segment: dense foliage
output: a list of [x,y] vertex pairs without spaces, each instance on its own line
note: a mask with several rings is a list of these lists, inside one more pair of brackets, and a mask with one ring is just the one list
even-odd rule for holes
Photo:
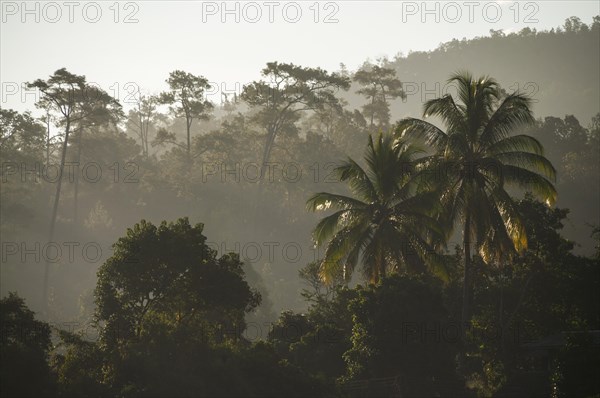
[[[267,63],[260,78],[218,105],[205,99],[209,78],[177,69],[169,74],[163,93],[136,93],[135,104],[123,104],[81,76],[62,69],[28,84],[41,90],[37,114],[0,108],[2,290],[11,292],[0,300],[0,396],[395,396],[595,396],[600,393],[598,381],[600,313],[600,185],[600,116],[597,97],[590,100],[589,88],[597,89],[597,58],[584,65],[570,89],[550,100],[551,80],[560,76],[551,61],[539,76],[540,97],[506,83],[509,76],[529,77],[516,61],[507,66],[501,55],[511,51],[513,60],[538,45],[545,61],[590,49],[587,57],[598,53],[600,18],[588,26],[571,17],[559,31],[504,34],[444,44],[434,51],[368,62],[356,71],[333,71],[276,62]],[[411,77],[447,82],[458,90],[424,100],[412,98],[410,70],[418,70]],[[491,75],[477,78],[468,72],[452,73],[460,58],[474,59],[473,68]]]

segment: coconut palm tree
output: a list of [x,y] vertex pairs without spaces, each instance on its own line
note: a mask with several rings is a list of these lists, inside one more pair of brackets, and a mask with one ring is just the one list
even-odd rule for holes
[[549,205],[555,202],[557,194],[552,182],[555,178],[555,170],[549,160],[544,157],[542,145],[534,138],[523,134],[513,135],[514,131],[535,122],[531,109],[531,99],[520,93],[506,94],[494,79],[487,77],[473,78],[469,72],[458,72],[447,81],[457,88],[457,100],[450,95],[428,101],[424,106],[424,117],[438,116],[446,127],[446,132],[425,120],[409,118],[400,121],[396,130],[397,138],[423,140],[436,151],[433,155],[421,159],[421,165],[425,167],[420,179],[421,187],[437,191],[443,211],[440,216],[450,227],[460,223],[463,227],[464,275],[462,316],[463,326],[470,320],[469,300],[471,289],[471,250],[476,250],[487,264],[526,249],[527,241],[524,225],[513,200],[507,191],[509,185],[530,189]]
[[376,141],[370,136],[364,159],[366,169],[350,158],[335,169],[339,180],[348,184],[352,196],[323,192],[313,195],[307,202],[307,208],[312,211],[336,209],[334,213],[321,219],[313,233],[317,246],[326,244],[325,257],[320,266],[320,275],[327,282],[341,275],[347,282],[361,259],[363,275],[371,282],[376,283],[389,272],[401,269],[408,271],[423,271],[426,264],[435,265],[436,256],[430,244],[440,236],[435,219],[429,215],[436,199],[431,193],[415,195],[416,186],[411,179],[414,158],[421,150],[400,140],[395,140],[391,134],[380,134]]

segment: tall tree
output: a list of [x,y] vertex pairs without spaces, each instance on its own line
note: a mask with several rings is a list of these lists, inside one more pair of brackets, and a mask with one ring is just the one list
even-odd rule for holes
[[45,161],[45,165],[47,168],[50,164],[50,159],[56,149],[56,142],[60,140],[61,134],[52,135],[50,126],[54,123],[55,119],[52,114],[52,110],[49,106],[44,108],[45,114],[38,119],[43,122],[46,128],[46,134],[45,155],[46,153]]
[[[93,131],[103,127],[112,127],[117,130],[117,124],[123,116],[121,106],[118,102],[107,97],[105,93],[94,86],[86,88],[89,100],[86,99],[82,104],[81,108],[77,113],[86,115],[85,117],[79,118],[74,122],[76,137],[76,148],[75,163],[79,164],[81,160],[82,150],[82,137],[85,130]],[[78,201],[79,185],[79,173],[75,173],[74,184],[73,211],[73,224],[78,226],[78,211],[79,205]]]
[[260,303],[260,295],[249,287],[245,280],[241,262],[235,254],[224,255],[218,258],[216,252],[209,247],[203,234],[203,224],[191,225],[185,218],[171,223],[164,222],[157,226],[143,220],[127,231],[127,235],[119,239],[114,246],[114,255],[101,266],[98,272],[98,283],[95,291],[98,321],[107,322],[101,339],[109,350],[116,349],[122,342],[138,340],[144,336],[152,338],[152,328],[159,320],[171,329],[195,328],[195,333],[206,333],[208,326],[224,336],[231,330],[240,330],[233,338],[238,338],[245,328],[244,315]]
[[406,138],[424,139],[437,152],[423,160],[426,170],[421,181],[426,187],[437,191],[443,208],[442,219],[450,225],[463,224],[464,275],[462,311],[462,321],[464,326],[470,321],[471,271],[472,248],[477,250],[485,262],[491,262],[521,251],[527,247],[527,240],[524,226],[516,205],[506,189],[508,183],[531,189],[550,205],[555,202],[557,194],[551,181],[555,180],[555,168],[545,157],[542,145],[534,138],[525,134],[511,135],[515,130],[534,123],[530,98],[518,92],[505,96],[496,81],[489,77],[473,78],[469,72],[460,72],[451,76],[448,82],[456,85],[458,90],[457,101],[450,95],[428,101],[424,104],[424,117],[437,116],[447,125],[445,132],[433,124],[420,119],[408,118],[401,121],[397,128],[397,135]]
[[335,95],[336,90],[349,88],[349,80],[335,73],[329,73],[319,68],[300,67],[293,64],[280,64],[276,62],[270,62],[262,71],[262,76],[269,81],[262,80],[254,82],[244,87],[241,97],[255,112],[253,121],[266,130],[266,140],[263,152],[261,170],[261,181],[263,181],[265,173],[277,136],[287,128],[293,127],[294,123],[299,119],[299,113],[303,111],[321,109],[326,105],[339,105],[339,100]]
[[127,121],[128,127],[132,129],[138,137],[142,151],[143,157],[147,159],[149,155],[149,133],[153,124],[152,122],[155,115],[156,109],[158,102],[158,98],[154,96],[148,96],[140,95],[136,100],[135,109],[130,110]]
[[[85,76],[77,75],[71,73],[62,67],[46,80],[38,79],[28,84],[28,88],[37,88],[42,94],[40,99],[36,105],[43,109],[50,109],[56,113],[60,119],[60,126],[65,128],[59,170],[61,178],[57,180],[49,233],[49,242],[53,241],[64,172],[64,168],[69,140],[69,135],[74,124],[81,122],[95,113],[101,108],[113,104],[117,106],[117,101],[100,89],[87,85]],[[49,264],[46,260],[43,283],[43,299],[47,302]]]
[[389,126],[390,116],[390,109],[388,100],[392,100],[398,98],[407,98],[401,82],[396,76],[396,70],[376,65],[371,66],[367,65],[355,73],[353,80],[361,85],[361,88],[356,92],[366,97],[369,102],[363,106],[363,112],[366,117],[370,119],[370,127],[373,128],[374,124],[374,120],[377,120],[380,128],[385,129]]
[[389,134],[380,136],[374,141],[370,135],[365,157],[366,169],[350,158],[334,170],[340,180],[348,183],[353,197],[325,192],[315,194],[307,202],[308,210],[319,211],[333,208],[338,210],[321,220],[314,230],[314,237],[318,246],[328,241],[324,259],[321,264],[321,275],[327,283],[340,274],[348,281],[361,257],[365,277],[372,282],[377,282],[389,272],[402,269],[411,271],[424,269],[425,259],[433,260],[435,256],[427,238],[439,235],[440,231],[429,213],[434,206],[436,198],[429,193],[415,194],[415,187],[411,178],[414,157],[421,150],[402,141],[397,141]]
[[[158,99],[160,103],[169,105],[171,113],[177,118],[184,118],[186,125],[186,142],[184,146],[186,153],[188,163],[190,163],[192,158],[191,149],[191,127],[194,120],[208,120],[213,106],[211,102],[205,99],[205,91],[211,87],[207,79],[202,76],[197,76],[190,73],[179,70],[175,70],[169,74],[169,78],[165,81],[169,84],[169,91],[161,93]],[[170,143],[176,143],[173,136],[168,134],[163,130],[161,137],[157,137],[159,141]]]

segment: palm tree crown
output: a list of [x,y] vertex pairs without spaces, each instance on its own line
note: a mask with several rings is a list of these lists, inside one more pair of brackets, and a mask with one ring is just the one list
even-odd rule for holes
[[527,242],[524,227],[515,205],[506,189],[509,184],[533,190],[549,205],[556,201],[556,192],[552,182],[555,178],[555,170],[551,163],[544,157],[542,145],[535,139],[527,135],[511,135],[512,131],[535,122],[531,109],[531,99],[519,93],[505,95],[495,80],[488,77],[473,78],[468,72],[461,72],[452,76],[448,81],[457,88],[457,101],[450,95],[428,101],[424,106],[424,116],[438,116],[448,129],[444,132],[434,125],[422,120],[410,118],[401,120],[396,131],[399,137],[423,139],[435,149],[435,154],[421,160],[427,171],[420,180],[429,189],[437,189],[445,211],[446,221],[452,225],[460,219],[464,223],[468,240],[474,239],[475,246],[485,261],[501,258],[503,254],[519,252],[526,248]]
[[321,264],[321,275],[326,283],[338,275],[348,281],[360,258],[364,276],[375,283],[388,272],[398,270],[402,265],[407,270],[421,270],[425,264],[423,258],[434,257],[429,244],[439,229],[430,214],[435,202],[434,196],[429,193],[415,195],[415,185],[412,180],[414,156],[422,150],[401,140],[395,140],[391,134],[380,134],[376,141],[370,136],[364,159],[366,169],[350,158],[335,169],[338,179],[347,183],[353,196],[322,192],[314,195],[307,201],[308,210],[315,211],[337,209],[334,213],[322,219],[314,229],[314,237],[318,246],[327,243],[324,260]]
[[465,330],[470,320],[471,274],[471,249],[473,245],[485,262],[499,261],[527,248],[527,240],[524,225],[514,202],[506,189],[509,184],[531,189],[550,205],[556,201],[556,191],[551,181],[555,179],[555,170],[551,163],[544,157],[542,145],[534,138],[524,134],[510,135],[517,129],[534,122],[530,98],[519,93],[505,95],[495,80],[488,77],[474,79],[468,72],[460,72],[450,77],[449,82],[457,87],[457,101],[450,95],[428,101],[424,106],[424,116],[438,116],[447,127],[446,133],[432,124],[418,119],[408,118],[399,122],[396,132],[399,137],[423,139],[435,150],[434,154],[421,160],[422,170],[421,189],[436,191],[439,195],[442,211],[439,215],[440,220],[450,229],[460,221],[463,226],[463,241],[464,269],[462,311],[462,339],[466,338]]

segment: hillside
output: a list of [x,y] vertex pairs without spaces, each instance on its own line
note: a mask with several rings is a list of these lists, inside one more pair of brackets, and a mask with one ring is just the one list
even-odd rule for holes
[[[537,117],[573,115],[586,127],[594,115],[600,111],[600,74],[600,17],[595,17],[593,23],[589,26],[571,19],[561,28],[540,32],[528,29],[506,35],[498,31],[492,31],[491,36],[449,41],[441,44],[436,50],[425,52],[413,52],[406,55],[398,55],[384,63],[395,69],[407,92],[407,100],[397,100],[392,107],[392,118],[421,115],[422,102],[453,90],[445,85],[449,71],[465,69],[476,75],[486,74],[495,77],[507,91],[519,89],[532,95],[536,101],[534,109]],[[363,100],[351,94],[350,105],[360,106]]]

